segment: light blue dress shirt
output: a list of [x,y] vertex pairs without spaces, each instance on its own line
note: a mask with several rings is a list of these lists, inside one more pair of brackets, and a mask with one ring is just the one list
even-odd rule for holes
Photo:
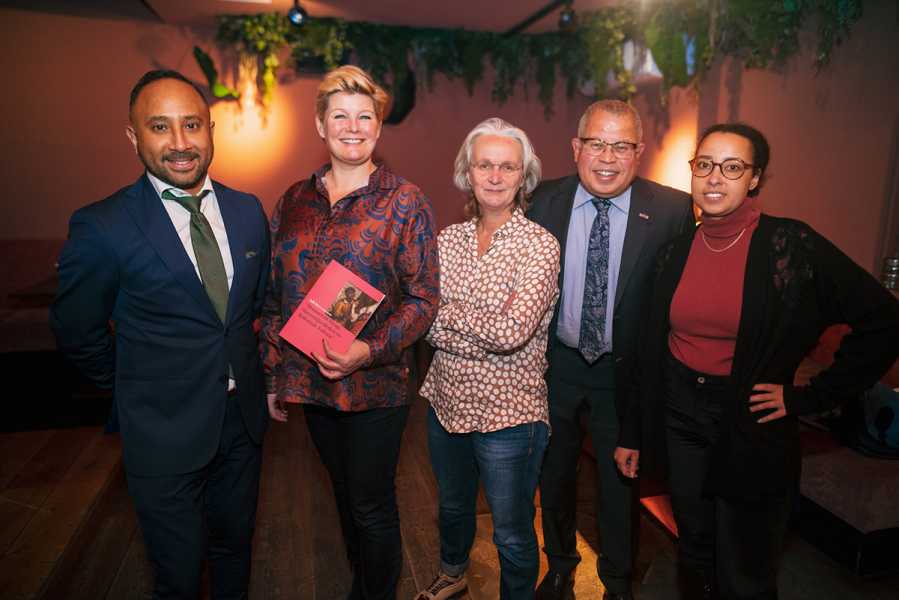
[[[586,259],[590,233],[597,211],[592,202],[593,197],[579,182],[573,203],[566,242],[563,287],[560,302],[559,318],[556,333],[560,341],[569,347],[577,348],[579,340],[586,268]],[[609,301],[606,310],[605,342],[612,348],[614,304],[630,205],[631,186],[620,195],[610,199],[609,218],[610,230],[607,297]]]

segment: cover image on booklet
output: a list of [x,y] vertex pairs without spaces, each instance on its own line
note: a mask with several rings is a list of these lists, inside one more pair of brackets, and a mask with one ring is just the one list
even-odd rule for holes
[[322,340],[327,339],[329,346],[340,353],[345,352],[384,298],[384,294],[341,264],[332,259],[280,332],[281,337],[311,358],[313,352],[323,354]]

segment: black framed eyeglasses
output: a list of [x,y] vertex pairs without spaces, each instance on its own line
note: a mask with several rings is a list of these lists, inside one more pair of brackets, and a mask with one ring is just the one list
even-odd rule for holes
[[717,165],[723,177],[730,180],[739,180],[747,170],[751,170],[754,165],[737,158],[728,159],[721,162],[716,162],[706,158],[694,158],[688,162],[691,168],[692,174],[697,177],[703,178],[709,176]]
[[591,156],[599,156],[608,147],[617,158],[626,158],[633,155],[638,145],[637,143],[625,141],[612,142],[608,142],[599,138],[579,137],[578,139],[581,143],[583,149]]

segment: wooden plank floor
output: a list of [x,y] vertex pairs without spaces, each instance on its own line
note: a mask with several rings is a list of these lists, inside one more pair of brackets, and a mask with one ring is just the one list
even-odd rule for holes
[[57,564],[60,556],[76,535],[85,519],[109,482],[121,457],[118,438],[103,435],[98,427],[61,430],[13,433],[0,435],[0,452],[3,457],[0,467],[0,597],[5,599],[32,598],[40,591]]
[[[114,436],[102,436],[96,428],[0,435],[0,599],[122,600],[149,598],[152,577],[119,460],[118,439]],[[287,425],[273,424],[266,437],[250,596],[253,600],[286,599],[340,600],[349,592],[350,582],[330,483],[309,438],[300,410],[295,408]],[[397,481],[405,557],[398,595],[399,600],[411,599],[436,574],[439,562],[436,488],[427,453],[424,401],[414,405],[403,443]],[[882,600],[899,598],[899,576],[861,581],[795,536],[790,536],[781,579],[783,600],[805,600],[835,598]],[[661,528],[644,516],[640,519],[640,547],[636,567],[636,597],[641,600],[675,600],[674,544]],[[593,525],[594,464],[586,459],[581,465],[578,507],[579,549],[584,559],[576,573],[575,589],[578,600],[599,600],[603,594],[595,569],[597,538]],[[498,598],[498,561],[492,541],[492,522],[482,497],[479,502],[478,533],[472,553],[467,600],[482,600]],[[541,577],[547,566],[541,555]]]
[[[253,572],[250,595],[253,599],[300,598],[331,600],[347,596],[351,582],[339,531],[339,524],[330,484],[309,437],[300,410],[295,408],[287,425],[273,423],[266,438],[256,534],[254,539]],[[120,465],[113,469],[108,486],[65,549],[57,549],[61,555],[44,586],[31,586],[31,595],[20,582],[14,595],[0,592],[0,598],[38,598],[79,600],[149,598],[152,578],[132,504],[128,498],[123,471]],[[427,452],[424,403],[419,401],[413,409],[403,444],[397,480],[405,558],[397,598],[411,598],[436,575],[439,563],[436,487]],[[469,600],[498,598],[498,561],[492,541],[492,523],[483,496],[479,497],[479,529],[472,556]],[[578,570],[578,598],[601,598],[601,590],[593,568]],[[579,548],[591,565],[596,555],[585,539],[579,538]],[[47,462],[50,456],[31,460],[38,467]],[[8,477],[5,464],[0,477]],[[26,445],[21,445],[21,453],[27,453]],[[51,471],[49,464],[41,472]]]

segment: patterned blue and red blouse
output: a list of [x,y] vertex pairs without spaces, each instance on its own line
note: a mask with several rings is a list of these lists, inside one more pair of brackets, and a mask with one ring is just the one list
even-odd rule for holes
[[[379,166],[369,177],[368,185],[351,193],[331,206],[323,178],[330,165],[324,166],[307,179],[292,185],[279,200],[271,219],[272,241],[272,274],[262,315],[261,340],[267,390],[283,401],[314,404],[349,412],[408,404],[406,350],[424,334],[436,315],[439,299],[438,255],[431,203],[417,186]],[[343,379],[332,381],[321,375],[315,363],[278,336],[280,330],[330,261],[334,259],[386,294],[384,299],[357,338],[369,344],[371,355],[368,363]]]

